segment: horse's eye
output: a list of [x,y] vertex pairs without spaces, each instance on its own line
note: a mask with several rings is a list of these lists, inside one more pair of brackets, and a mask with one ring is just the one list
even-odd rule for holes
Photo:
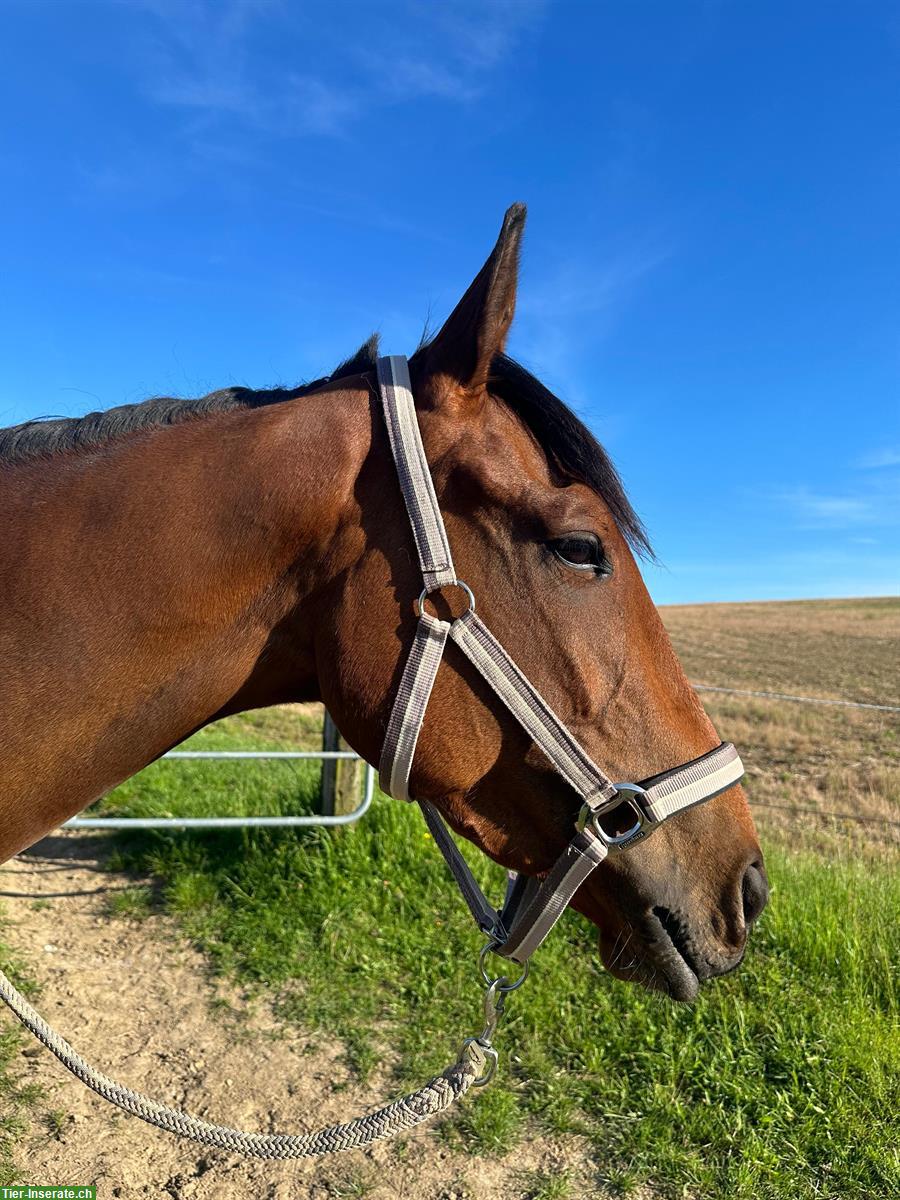
[[556,539],[550,543],[553,552],[560,562],[571,568],[582,571],[590,571],[600,575],[608,575],[612,571],[604,553],[602,544],[597,536],[587,533],[577,533]]

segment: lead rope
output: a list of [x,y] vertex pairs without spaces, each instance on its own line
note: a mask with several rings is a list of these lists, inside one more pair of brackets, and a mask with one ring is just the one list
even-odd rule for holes
[[158,1102],[120,1084],[95,1069],[45,1021],[0,970],[0,996],[26,1028],[47,1047],[74,1076],[107,1101],[154,1126],[199,1143],[257,1159],[280,1160],[320,1156],[363,1147],[410,1130],[448,1109],[472,1087],[486,1084],[493,1075],[498,1057],[491,1041],[507,994],[524,982],[524,975],[513,984],[503,977],[491,980],[484,972],[482,954],[482,970],[487,988],[484,1000],[485,1026],[481,1035],[465,1040],[456,1061],[419,1089],[366,1116],[303,1135],[251,1133],[207,1122]]

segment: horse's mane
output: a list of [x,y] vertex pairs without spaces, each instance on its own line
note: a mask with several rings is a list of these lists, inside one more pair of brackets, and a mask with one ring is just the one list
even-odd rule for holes
[[[378,336],[374,335],[329,375],[294,388],[256,390],[244,387],[225,388],[198,399],[160,397],[74,418],[43,418],[0,430],[0,465],[8,466],[100,446],[128,434],[183,423],[218,412],[267,406],[309,395],[329,382],[372,371],[378,352]],[[587,484],[602,497],[630,545],[639,553],[652,555],[648,537],[628,498],[620,478],[607,453],[573,412],[521,365],[503,354],[493,360],[488,388],[518,416],[542,448],[553,470],[562,478]]]
[[14,465],[38,458],[47,458],[70,452],[95,448],[129,434],[192,421],[212,414],[236,409],[264,407],[300,397],[313,392],[330,381],[362,373],[372,369],[378,349],[377,335],[369,339],[354,355],[339,366],[333,374],[296,387],[256,390],[244,387],[225,388],[198,399],[161,397],[91,413],[75,418],[40,418],[0,430],[0,464]]

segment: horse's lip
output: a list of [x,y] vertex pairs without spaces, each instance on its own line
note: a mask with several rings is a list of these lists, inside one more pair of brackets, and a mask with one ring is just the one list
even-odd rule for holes
[[634,931],[639,957],[632,954],[626,958],[604,945],[604,938],[600,940],[601,955],[607,970],[616,977],[625,981],[641,984],[649,990],[662,992],[677,1001],[688,1002],[695,1000],[699,991],[699,977],[688,957],[690,952],[675,929],[669,930],[656,912],[652,910],[641,924],[640,931]]
[[667,965],[665,977],[667,986],[665,990],[671,999],[682,1002],[692,1002],[697,998],[699,991],[699,979],[683,958],[679,954],[677,964],[671,963]]
[[667,986],[668,993],[674,1000],[691,1001],[695,999],[699,991],[700,974],[691,954],[689,945],[683,936],[677,923],[667,920],[667,910],[654,908],[647,918],[647,948],[654,963],[663,973]]

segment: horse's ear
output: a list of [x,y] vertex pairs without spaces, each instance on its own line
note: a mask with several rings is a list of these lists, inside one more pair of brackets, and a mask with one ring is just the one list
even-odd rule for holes
[[517,285],[519,252],[526,215],[526,205],[519,203],[511,206],[506,212],[498,239],[490,256],[435,338],[414,355],[411,365],[416,373],[429,377],[443,375],[466,390],[480,390],[486,382],[492,360],[503,348],[514,315]]

